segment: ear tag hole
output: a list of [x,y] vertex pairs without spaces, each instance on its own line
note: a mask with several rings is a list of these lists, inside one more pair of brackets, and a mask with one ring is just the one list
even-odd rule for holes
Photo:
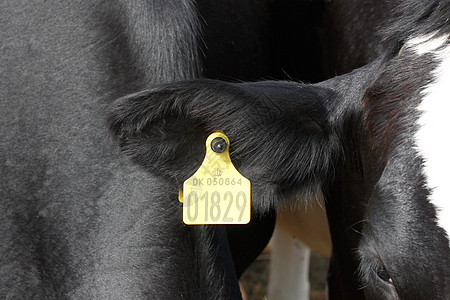
[[188,225],[215,224],[247,224],[250,220],[251,202],[251,185],[250,181],[239,173],[234,166],[229,155],[229,150],[230,142],[227,136],[220,130],[211,134],[206,141],[206,152],[204,160],[198,170],[188,179],[183,183],[183,188],[179,193],[179,199],[183,204],[183,222]]

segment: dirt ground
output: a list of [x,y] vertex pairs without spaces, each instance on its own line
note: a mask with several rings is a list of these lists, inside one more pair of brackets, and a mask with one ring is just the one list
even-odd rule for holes
[[[244,289],[247,294],[248,300],[261,300],[265,299],[269,274],[270,254],[263,254],[250,266],[242,276],[240,281]],[[326,300],[326,295],[325,291],[328,262],[328,258],[325,257],[318,253],[313,251],[311,254],[310,271],[310,281],[311,287],[310,296],[310,300]]]

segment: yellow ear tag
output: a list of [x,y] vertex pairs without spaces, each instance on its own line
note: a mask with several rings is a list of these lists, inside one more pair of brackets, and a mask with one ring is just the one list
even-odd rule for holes
[[188,225],[211,224],[246,224],[250,221],[251,195],[250,191],[251,187],[250,181],[239,173],[232,163],[229,154],[229,147],[230,143],[228,137],[222,132],[215,132],[207,138],[206,145],[206,154],[202,164],[195,174],[185,181],[183,185],[183,190],[180,190],[179,199],[183,204],[183,222]]

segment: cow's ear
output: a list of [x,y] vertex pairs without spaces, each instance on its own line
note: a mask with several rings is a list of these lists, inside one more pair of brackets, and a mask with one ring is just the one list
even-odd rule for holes
[[[248,142],[254,141],[252,130],[258,131],[262,124],[258,125],[252,124],[259,121],[258,111],[254,109],[253,92],[247,93],[245,87],[240,85],[211,80],[193,80],[162,85],[120,98],[113,102],[110,108],[108,118],[109,128],[118,141],[123,152],[133,159],[137,163],[153,173],[173,179],[179,184],[189,177],[200,165],[205,153],[205,142],[208,135],[217,130],[222,130],[241,146],[249,146]],[[252,114],[256,116],[251,118]]]
[[209,80],[195,80],[164,85],[119,99],[113,103],[109,115],[109,126],[120,143],[122,150],[136,162],[150,171],[176,180],[179,185],[193,173],[200,165],[205,152],[205,141],[208,135],[217,130],[223,131],[231,140],[230,151],[231,158],[241,173],[252,181],[252,195],[259,194],[270,202],[275,199],[275,195],[284,194],[288,195],[300,189],[311,187],[315,188],[318,182],[330,171],[331,159],[336,143],[327,121],[327,110],[324,106],[326,91],[319,87],[285,82],[268,82],[235,84]]
[[201,163],[205,152],[204,143],[208,134],[203,123],[200,119],[190,117],[183,113],[183,109],[176,109],[172,111],[173,107],[169,107],[173,104],[175,90],[173,86],[164,86],[129,95],[116,100],[111,107],[108,118],[109,127],[120,146],[123,153],[130,157],[133,161],[150,172],[176,182],[178,187],[196,170]]
[[186,179],[196,171],[202,162],[205,152],[205,142],[208,135],[217,130],[222,130],[241,146],[245,146],[253,138],[246,138],[252,129],[258,130],[257,126],[252,125],[253,120],[258,121],[258,117],[251,119],[251,114],[258,113],[253,108],[252,93],[245,93],[245,88],[239,85],[211,80],[193,80],[162,85],[117,99],[111,105],[108,117],[109,126],[124,153],[129,156],[132,160],[152,173],[166,177],[180,185]]

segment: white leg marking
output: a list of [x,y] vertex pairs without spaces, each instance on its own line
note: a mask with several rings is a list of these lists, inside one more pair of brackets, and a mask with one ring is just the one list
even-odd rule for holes
[[450,146],[449,138],[450,132],[450,45],[444,46],[450,35],[447,34],[436,38],[430,36],[413,39],[410,44],[417,54],[432,53],[439,62],[439,66],[433,72],[435,79],[431,84],[424,89],[422,101],[418,108],[422,116],[418,121],[419,129],[416,135],[417,148],[425,161],[425,168],[424,172],[426,176],[428,186],[431,190],[430,200],[437,208],[438,225],[446,230],[448,237],[450,233]]
[[268,299],[272,300],[308,300],[310,291],[309,274],[310,249],[298,240],[294,238],[279,228],[275,228],[273,236],[270,269],[270,273],[268,291]]

